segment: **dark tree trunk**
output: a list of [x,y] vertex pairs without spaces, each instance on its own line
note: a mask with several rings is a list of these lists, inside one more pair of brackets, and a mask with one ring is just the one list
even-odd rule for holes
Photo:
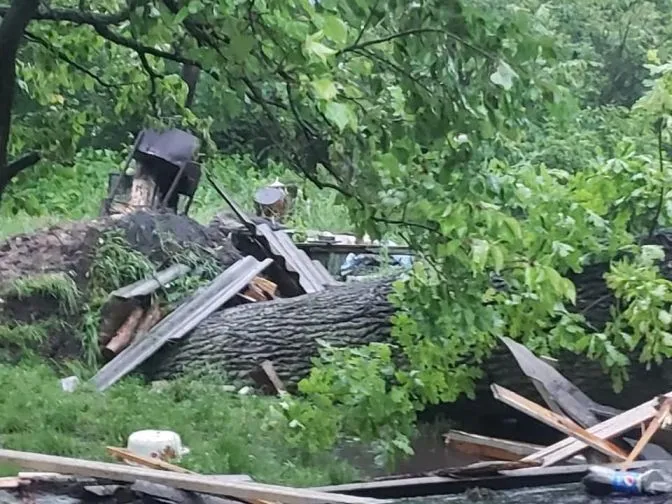
[[317,353],[319,339],[339,345],[355,346],[388,339],[390,327],[389,320],[394,311],[387,299],[390,284],[381,283],[355,283],[344,288],[333,288],[317,294],[235,307],[215,313],[181,342],[168,347],[152,359],[147,369],[157,378],[165,378],[177,373],[212,366],[226,372],[231,379],[246,379],[249,372],[266,359],[271,360],[280,378],[287,383],[294,384],[310,370],[312,357]]
[[[166,378],[179,372],[218,368],[234,379],[245,379],[265,358],[272,361],[281,379],[290,386],[306,375],[311,367],[311,358],[317,354],[320,339],[340,345],[360,345],[375,341],[390,341],[390,318],[394,310],[386,299],[391,286],[384,282],[350,284],[313,295],[236,307],[215,313],[182,341],[175,343],[153,358],[146,371],[155,378]],[[655,395],[672,390],[672,365],[654,366],[649,370],[635,362],[630,370],[631,378],[621,393],[614,393],[610,379],[596,362],[570,353],[557,355],[560,371],[596,401],[619,408],[627,408]],[[463,417],[477,413],[498,416],[510,414],[511,409],[491,399],[489,384],[495,382],[541,402],[534,388],[505,348],[496,349],[482,367],[485,376],[477,385],[477,401],[461,400],[455,405],[447,406],[449,415]],[[583,311],[590,322],[599,328],[609,317],[609,307],[613,299],[602,278],[606,265],[589,268],[574,278],[579,296],[577,309]],[[666,262],[662,269],[668,277],[672,277]]]
[[23,169],[37,161],[26,163],[26,159],[8,165],[8,145],[10,136],[12,108],[16,82],[16,57],[25,29],[38,10],[40,0],[13,0],[7,12],[0,23],[0,98],[0,149],[0,197],[11,179]]

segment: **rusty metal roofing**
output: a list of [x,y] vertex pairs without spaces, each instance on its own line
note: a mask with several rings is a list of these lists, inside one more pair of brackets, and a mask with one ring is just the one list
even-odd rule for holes
[[337,280],[333,278],[323,265],[316,261],[312,261],[306,253],[298,248],[286,232],[281,230],[273,231],[268,224],[256,224],[257,237],[263,240],[268,249],[273,253],[274,257],[287,271],[296,273],[301,287],[307,294],[325,290],[327,286],[340,284]]
[[222,273],[207,286],[198,292],[163,319],[141,339],[135,341],[99,371],[91,380],[99,391],[105,390],[132,371],[155,353],[168,341],[181,339],[189,332],[251,282],[253,278],[263,271],[272,263],[272,259],[266,259],[260,262],[253,257],[249,256],[238,261]]

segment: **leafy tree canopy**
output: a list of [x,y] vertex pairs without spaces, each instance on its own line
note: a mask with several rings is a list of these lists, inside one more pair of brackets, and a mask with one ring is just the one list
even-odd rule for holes
[[[197,130],[213,149],[219,133],[229,140],[238,132],[246,142],[263,131],[263,146],[317,185],[338,190],[360,229],[375,236],[394,232],[422,255],[410,278],[397,286],[396,346],[376,345],[362,349],[330,349],[301,388],[309,400],[286,402],[284,413],[324,447],[340,432],[379,439],[387,436],[389,450],[408,450],[407,439],[416,410],[470,392],[481,361],[504,333],[550,355],[561,349],[584,352],[601,361],[619,384],[626,376],[631,356],[648,363],[672,356],[671,284],[656,272],[657,248],[636,246],[636,238],[670,222],[669,164],[664,151],[669,141],[670,69],[666,59],[671,44],[668,2],[630,0],[522,1],[277,0],[14,0],[0,7],[0,91],[16,98],[0,106],[0,191],[22,166],[7,161],[33,150],[52,157],[71,154],[85,137],[104,137],[111,123],[175,124]],[[632,254],[614,263],[607,281],[625,304],[606,327],[591,327],[572,306],[577,292],[567,276],[596,261],[608,261],[626,250]],[[199,74],[197,100],[190,104],[183,76]],[[399,351],[406,357],[403,368],[395,364]]]

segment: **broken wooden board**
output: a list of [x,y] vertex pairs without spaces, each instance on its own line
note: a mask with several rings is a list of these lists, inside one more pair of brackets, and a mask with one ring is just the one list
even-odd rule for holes
[[[584,442],[589,446],[608,456],[623,461],[627,459],[628,454],[612,443],[598,437],[584,429],[571,420],[555,413],[503,387],[493,384],[491,387],[494,398],[566,434],[574,437]],[[522,461],[529,460],[527,457]]]
[[[509,461],[517,461],[544,448],[545,446],[484,436],[456,430],[450,430],[444,437],[445,445],[459,452],[475,456],[481,459],[485,459]],[[568,462],[576,464],[586,464],[585,458],[581,456],[576,456]]]
[[496,474],[504,470],[510,470],[527,468],[539,466],[539,462],[533,462],[518,460],[514,461],[486,461],[473,463],[465,466],[441,469],[431,472],[437,476],[462,478],[465,477],[472,477],[492,475]]
[[22,480],[17,477],[0,477],[0,490],[5,489],[13,489],[18,488],[22,485]]
[[[601,439],[610,439],[620,435],[655,417],[658,412],[657,407],[659,399],[655,398],[592,427],[586,430],[591,434]],[[523,460],[533,460],[542,461],[542,466],[546,467],[557,463],[579,453],[589,445],[584,442],[570,437],[541,450],[533,455],[528,456]],[[664,397],[672,397],[672,392],[668,392]]]
[[665,398],[659,408],[659,410],[655,417],[653,418],[635,446],[627,458],[623,465],[624,469],[628,467],[640,454],[656,432],[657,432],[670,414],[672,407],[672,398]]
[[139,455],[136,454],[127,449],[117,447],[107,446],[106,449],[110,454],[119,460],[137,464],[154,469],[163,470],[188,474],[197,474],[192,471],[170,463],[158,458],[151,458]]
[[275,299],[277,296],[278,286],[273,282],[265,278],[261,277],[257,277],[251,281],[254,284],[268,295],[271,299]]
[[[435,495],[445,495],[462,493],[472,488],[487,488],[493,490],[503,490],[552,486],[579,482],[588,472],[589,465],[572,465],[570,466],[544,467],[536,467],[524,469],[506,470],[496,475],[468,478],[457,478],[434,476],[392,479],[380,481],[364,482],[330,486],[314,487],[314,490],[382,499],[393,499],[410,498]],[[657,462],[651,461],[636,461],[631,468],[641,469],[650,467]],[[619,468],[614,463],[606,467]]]
[[28,452],[0,449],[0,462],[11,464],[24,468],[39,471],[47,471],[99,478],[115,481],[135,482],[137,480],[144,480],[180,489],[248,500],[260,500],[277,501],[286,504],[372,504],[376,502],[369,499],[323,492],[243,481],[222,481],[211,477],[192,474],[184,474],[152,469],[41,454]]
[[533,383],[551,410],[559,414],[565,414],[583,427],[590,427],[598,423],[597,414],[611,416],[617,415],[621,412],[613,408],[596,403],[551,365],[540,358],[523,345],[507,337],[500,337],[501,341],[505,344],[514,357],[523,372]]

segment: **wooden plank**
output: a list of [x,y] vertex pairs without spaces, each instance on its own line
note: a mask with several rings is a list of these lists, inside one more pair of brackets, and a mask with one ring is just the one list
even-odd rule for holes
[[666,397],[662,403],[657,414],[651,421],[639,440],[627,458],[622,467],[625,469],[637,458],[656,432],[658,431],[670,413],[672,406],[672,399]]
[[284,384],[277,374],[274,367],[272,361],[266,360],[261,364],[261,368],[277,393],[279,394],[286,391],[286,388]]
[[0,489],[15,489],[21,487],[21,479],[17,477],[0,477]]
[[250,482],[234,481],[222,481],[206,476],[191,474],[184,474],[138,467],[34,453],[0,449],[0,462],[13,464],[23,468],[39,471],[48,471],[107,479],[117,481],[134,482],[139,479],[166,485],[184,490],[228,496],[245,500],[265,500],[282,502],[286,504],[370,504],[377,502],[370,499],[328,493],[305,489],[301,489]]
[[498,400],[566,434],[576,438],[604,454],[617,459],[623,460],[627,459],[628,454],[612,443],[602,439],[587,431],[571,420],[561,416],[503,387],[493,384],[491,387],[494,397]]
[[[572,465],[541,468],[537,467],[502,471],[498,474],[475,478],[457,478],[434,476],[429,476],[393,479],[318,487],[312,488],[315,490],[397,500],[403,498],[424,497],[432,495],[444,495],[462,493],[471,488],[486,488],[494,490],[506,490],[523,488],[552,486],[579,482],[588,472],[589,465]],[[635,461],[632,468],[648,468],[658,463],[654,461]],[[605,465],[617,469],[618,464]]]
[[[519,460],[524,457],[532,454],[544,448],[545,446],[479,435],[457,430],[450,430],[444,437],[444,441],[447,446],[465,454],[473,455],[481,459],[504,460],[512,461]],[[582,464],[586,463],[585,457],[577,456],[570,460],[571,463]]]
[[[658,399],[656,398],[613,417],[588,429],[588,432],[602,439],[609,439],[618,436],[651,419],[657,414]],[[588,445],[582,441],[569,437],[525,458],[529,460],[542,460],[543,467],[555,464],[576,454],[585,449]],[[672,392],[668,392],[664,397],[672,397]]]
[[187,474],[197,474],[194,472],[189,470],[157,458],[151,458],[135,454],[129,450],[122,448],[107,446],[106,448],[109,453],[119,460],[132,462],[153,469],[164,470]]
[[496,474],[501,471],[528,468],[540,465],[538,462],[532,462],[517,460],[515,461],[490,461],[476,462],[465,466],[441,469],[433,472],[436,476],[461,477],[471,477],[486,476],[492,474]]

